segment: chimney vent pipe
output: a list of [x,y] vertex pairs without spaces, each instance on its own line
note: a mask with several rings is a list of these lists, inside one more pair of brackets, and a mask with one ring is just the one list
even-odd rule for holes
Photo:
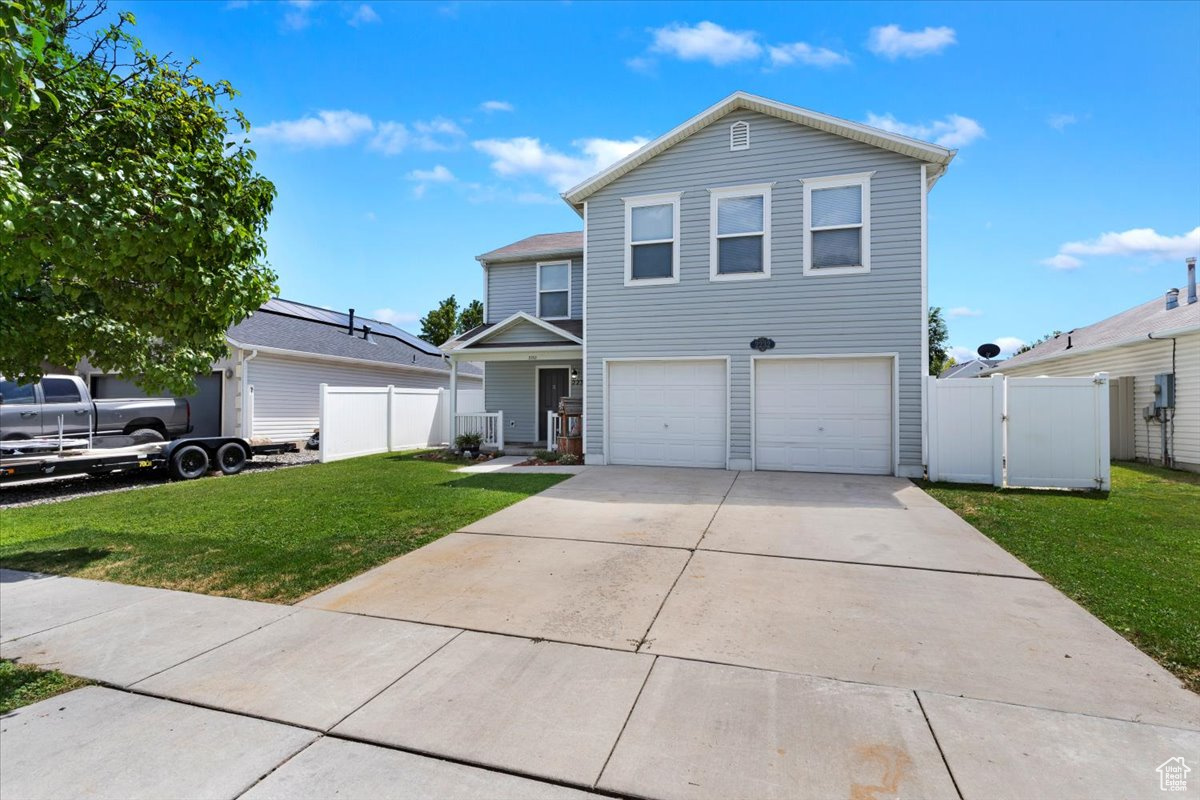
[[349,317],[348,334],[353,337],[354,334],[355,309],[350,307],[349,312]]
[[1167,291],[1165,297],[1165,309],[1170,310],[1178,307],[1179,289],[1174,288]]
[[1187,304],[1190,305],[1197,302],[1196,257],[1189,257],[1186,259],[1187,269]]

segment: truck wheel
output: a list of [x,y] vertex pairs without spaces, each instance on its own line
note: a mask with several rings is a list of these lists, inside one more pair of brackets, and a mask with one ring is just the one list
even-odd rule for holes
[[148,444],[165,441],[165,437],[158,430],[151,428],[142,428],[131,431],[128,435],[135,445]]
[[169,467],[169,472],[172,478],[179,480],[188,480],[201,477],[209,471],[209,458],[207,452],[201,447],[197,445],[186,445],[175,451],[170,458]]
[[241,472],[247,463],[248,457],[246,450],[242,445],[236,442],[227,442],[218,449],[216,455],[217,464],[224,475],[235,475]]

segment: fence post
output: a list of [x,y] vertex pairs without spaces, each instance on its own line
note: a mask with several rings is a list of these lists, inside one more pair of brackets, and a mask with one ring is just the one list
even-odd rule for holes
[[925,376],[927,386],[925,394],[926,398],[926,430],[925,434],[927,462],[926,467],[929,481],[940,481],[940,465],[938,455],[939,440],[938,427],[938,408],[937,397],[938,393],[937,378],[933,376]]
[[319,386],[319,410],[318,421],[319,441],[320,445],[319,450],[319,460],[322,464],[326,462],[327,449],[325,445],[328,429],[326,423],[326,397],[328,389],[328,384],[322,382]]
[[394,385],[387,385],[387,391],[386,402],[385,431],[386,439],[385,443],[387,452],[393,452],[393,405],[395,388]]
[[1093,375],[1095,402],[1097,457],[1097,472],[1096,479],[1100,489],[1108,492],[1111,488],[1111,466],[1110,415],[1109,372],[1099,372]]
[[998,373],[991,376],[992,386],[992,443],[993,485],[997,487],[1003,487],[1005,483],[1004,471],[1006,455],[1005,449],[1007,416],[1006,405],[1006,377],[1002,374]]

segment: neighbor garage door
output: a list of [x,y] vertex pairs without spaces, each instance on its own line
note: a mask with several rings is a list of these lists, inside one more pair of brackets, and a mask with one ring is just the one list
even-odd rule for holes
[[664,360],[660,361],[609,362],[608,387],[609,462],[614,464],[724,468],[726,463],[726,365],[724,361]]
[[[196,377],[197,392],[186,396],[191,410],[192,434],[196,436],[222,436],[222,372],[214,372]],[[92,375],[90,388],[93,397],[98,399],[141,398],[148,395],[134,384],[116,375]],[[156,392],[154,396],[174,396],[169,391]]]
[[809,359],[759,359],[755,365],[755,463],[756,469],[877,474],[893,473],[892,442],[892,362],[890,358],[817,358]]

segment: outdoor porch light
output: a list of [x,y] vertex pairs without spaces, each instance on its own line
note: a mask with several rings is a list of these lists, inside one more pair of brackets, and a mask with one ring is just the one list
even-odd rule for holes
[[578,371],[576,368],[572,368],[570,373],[570,377],[573,381],[574,380],[578,378]]

